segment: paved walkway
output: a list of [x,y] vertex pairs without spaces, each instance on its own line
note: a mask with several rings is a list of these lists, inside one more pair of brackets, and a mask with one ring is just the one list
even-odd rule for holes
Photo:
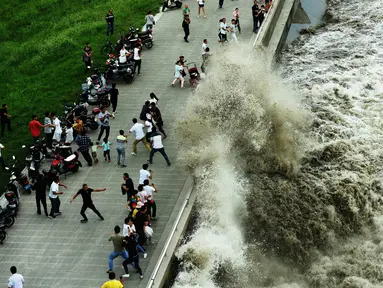
[[[63,215],[50,219],[36,214],[34,196],[23,196],[21,209],[16,224],[8,230],[9,236],[4,245],[0,247],[0,284],[5,285],[9,276],[9,266],[16,265],[25,278],[28,288],[55,287],[63,288],[76,287],[99,287],[107,278],[107,259],[113,245],[107,240],[115,225],[121,225],[128,212],[125,208],[126,198],[121,195],[120,184],[123,172],[128,172],[137,186],[140,166],[148,160],[148,153],[142,144],[138,146],[138,157],[130,156],[132,136],[129,140],[127,159],[127,168],[123,169],[115,165],[116,153],[112,147],[112,163],[100,163],[91,168],[85,166],[76,174],[61,180],[69,187],[61,197]],[[188,62],[197,62],[199,68],[201,61],[201,46],[203,38],[208,38],[212,54],[218,47],[218,19],[224,17],[230,18],[235,7],[242,7],[242,28],[244,32],[239,38],[247,41],[251,36],[251,1],[225,1],[224,9],[217,9],[218,1],[206,0],[208,18],[197,18],[197,2],[188,0],[192,13],[190,44],[183,41],[182,19],[181,10],[165,12],[154,28],[154,37],[155,45],[152,50],[143,50],[142,76],[138,76],[135,82],[130,85],[122,84],[118,86],[120,93],[116,119],[111,121],[111,138],[113,143],[119,129],[130,130],[132,117],[138,117],[143,103],[149,97],[149,92],[154,92],[160,99],[159,105],[165,122],[164,128],[170,137],[163,142],[173,165],[169,168],[160,154],[156,154],[151,168],[154,172],[153,182],[157,184],[159,192],[156,196],[158,211],[158,220],[153,223],[155,244],[148,246],[148,259],[140,259],[145,277],[142,281],[133,270],[128,281],[129,288],[146,285],[157,259],[151,255],[158,255],[174,221],[179,208],[176,204],[188,174],[176,160],[177,143],[173,136],[172,129],[175,120],[182,117],[182,112],[190,95],[189,89],[170,88],[170,84],[173,79],[174,63],[178,56],[184,55]],[[84,182],[94,189],[106,187],[107,191],[100,193],[94,193],[93,198],[95,204],[106,220],[101,222],[92,211],[86,211],[90,222],[81,225],[79,212],[82,204],[81,196],[69,205],[70,199]],[[116,275],[122,275],[121,258],[114,260]],[[97,136],[91,133],[91,138],[95,140]]]

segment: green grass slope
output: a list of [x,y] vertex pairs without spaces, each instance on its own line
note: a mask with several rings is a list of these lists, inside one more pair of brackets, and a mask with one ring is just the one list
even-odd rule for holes
[[[99,51],[106,41],[106,24],[105,17],[109,9],[113,9],[115,16],[115,33],[111,38],[113,43],[118,37],[118,32],[127,31],[130,26],[142,27],[146,13],[150,10],[157,12],[162,0],[111,0],[107,1],[91,0],[86,1],[64,0],[2,0],[0,4],[0,15],[2,15],[0,25],[0,75],[1,79],[0,90],[0,104],[7,103],[9,107],[8,111],[12,118],[13,133],[6,133],[0,142],[7,147],[3,154],[6,160],[24,144],[32,142],[30,134],[27,126],[33,114],[37,114],[43,122],[44,112],[48,110],[59,114],[63,113],[62,105],[64,101],[76,101],[81,91],[81,83],[85,81],[84,66],[82,59],[83,46],[89,41],[94,51],[93,55],[94,67],[103,66],[106,60]],[[0,174],[0,181],[4,179],[4,174]]]

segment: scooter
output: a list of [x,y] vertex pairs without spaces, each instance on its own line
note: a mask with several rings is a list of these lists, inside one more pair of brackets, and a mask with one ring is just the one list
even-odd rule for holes
[[108,67],[106,73],[107,80],[113,79],[118,77],[122,77],[125,82],[128,83],[132,83],[135,77],[134,70],[134,62],[130,61],[128,58],[126,63],[119,63],[113,54],[111,54],[108,59],[106,63]]
[[75,152],[69,156],[65,158],[61,156],[58,155],[52,163],[49,171],[45,170],[43,170],[43,174],[49,185],[55,180],[57,176],[64,174],[66,179],[67,172],[68,173],[69,172],[76,173],[80,167],[82,167],[81,163],[78,159],[78,154],[79,153]]
[[178,9],[182,7],[182,0],[166,0],[163,2],[162,11],[163,12],[165,11],[165,7],[167,9]]
[[136,40],[141,46],[144,45],[147,49],[151,49],[153,46],[153,37],[152,30],[142,31],[141,32],[139,28],[134,29],[134,27],[130,27],[129,32],[125,37],[128,39],[133,39],[130,41]]

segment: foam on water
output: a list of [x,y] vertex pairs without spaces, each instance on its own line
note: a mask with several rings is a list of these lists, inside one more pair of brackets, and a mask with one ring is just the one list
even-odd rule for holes
[[327,287],[383,287],[383,250],[382,186],[383,142],[382,104],[383,54],[381,46],[383,36],[383,7],[379,1],[353,0],[341,2],[334,0],[330,11],[333,15],[331,22],[313,35],[304,35],[282,54],[281,76],[267,69],[253,52],[224,50],[216,56],[212,73],[191,97],[185,118],[178,125],[177,131],[180,139],[180,158],[195,176],[198,196],[196,207],[198,211],[197,224],[190,240],[178,249],[177,256],[182,262],[174,287],[276,287],[280,288]]

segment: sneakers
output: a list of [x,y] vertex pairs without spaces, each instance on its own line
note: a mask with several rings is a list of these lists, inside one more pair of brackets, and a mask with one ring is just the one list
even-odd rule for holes
[[48,218],[53,219],[56,217],[54,216],[49,215]]
[[151,162],[148,160],[147,159],[147,164],[153,164],[153,162]]
[[145,277],[142,275],[140,275],[140,279],[143,279]]
[[121,276],[124,278],[129,278],[130,276],[130,274],[125,274]]
[[169,162],[166,164],[169,166],[171,166],[171,163]]
[[88,221],[88,219],[83,219],[79,222],[83,223],[87,223]]
[[101,215],[100,220],[102,220],[103,222],[104,219]]
[[122,168],[128,167],[125,165],[121,165],[121,169]]
[[137,153],[133,152],[132,151],[131,155],[136,156],[137,156]]
[[114,120],[115,116],[115,113],[111,113],[113,114],[111,115],[113,118]]
[[114,271],[110,270],[107,270],[106,273],[108,273],[108,274]]
[[144,259],[146,259],[148,255],[146,254],[148,253],[144,253],[143,256]]
[[151,217],[152,220],[157,220],[157,217]]
[[57,216],[62,214],[62,212],[58,212],[53,214],[55,215],[53,216]]

